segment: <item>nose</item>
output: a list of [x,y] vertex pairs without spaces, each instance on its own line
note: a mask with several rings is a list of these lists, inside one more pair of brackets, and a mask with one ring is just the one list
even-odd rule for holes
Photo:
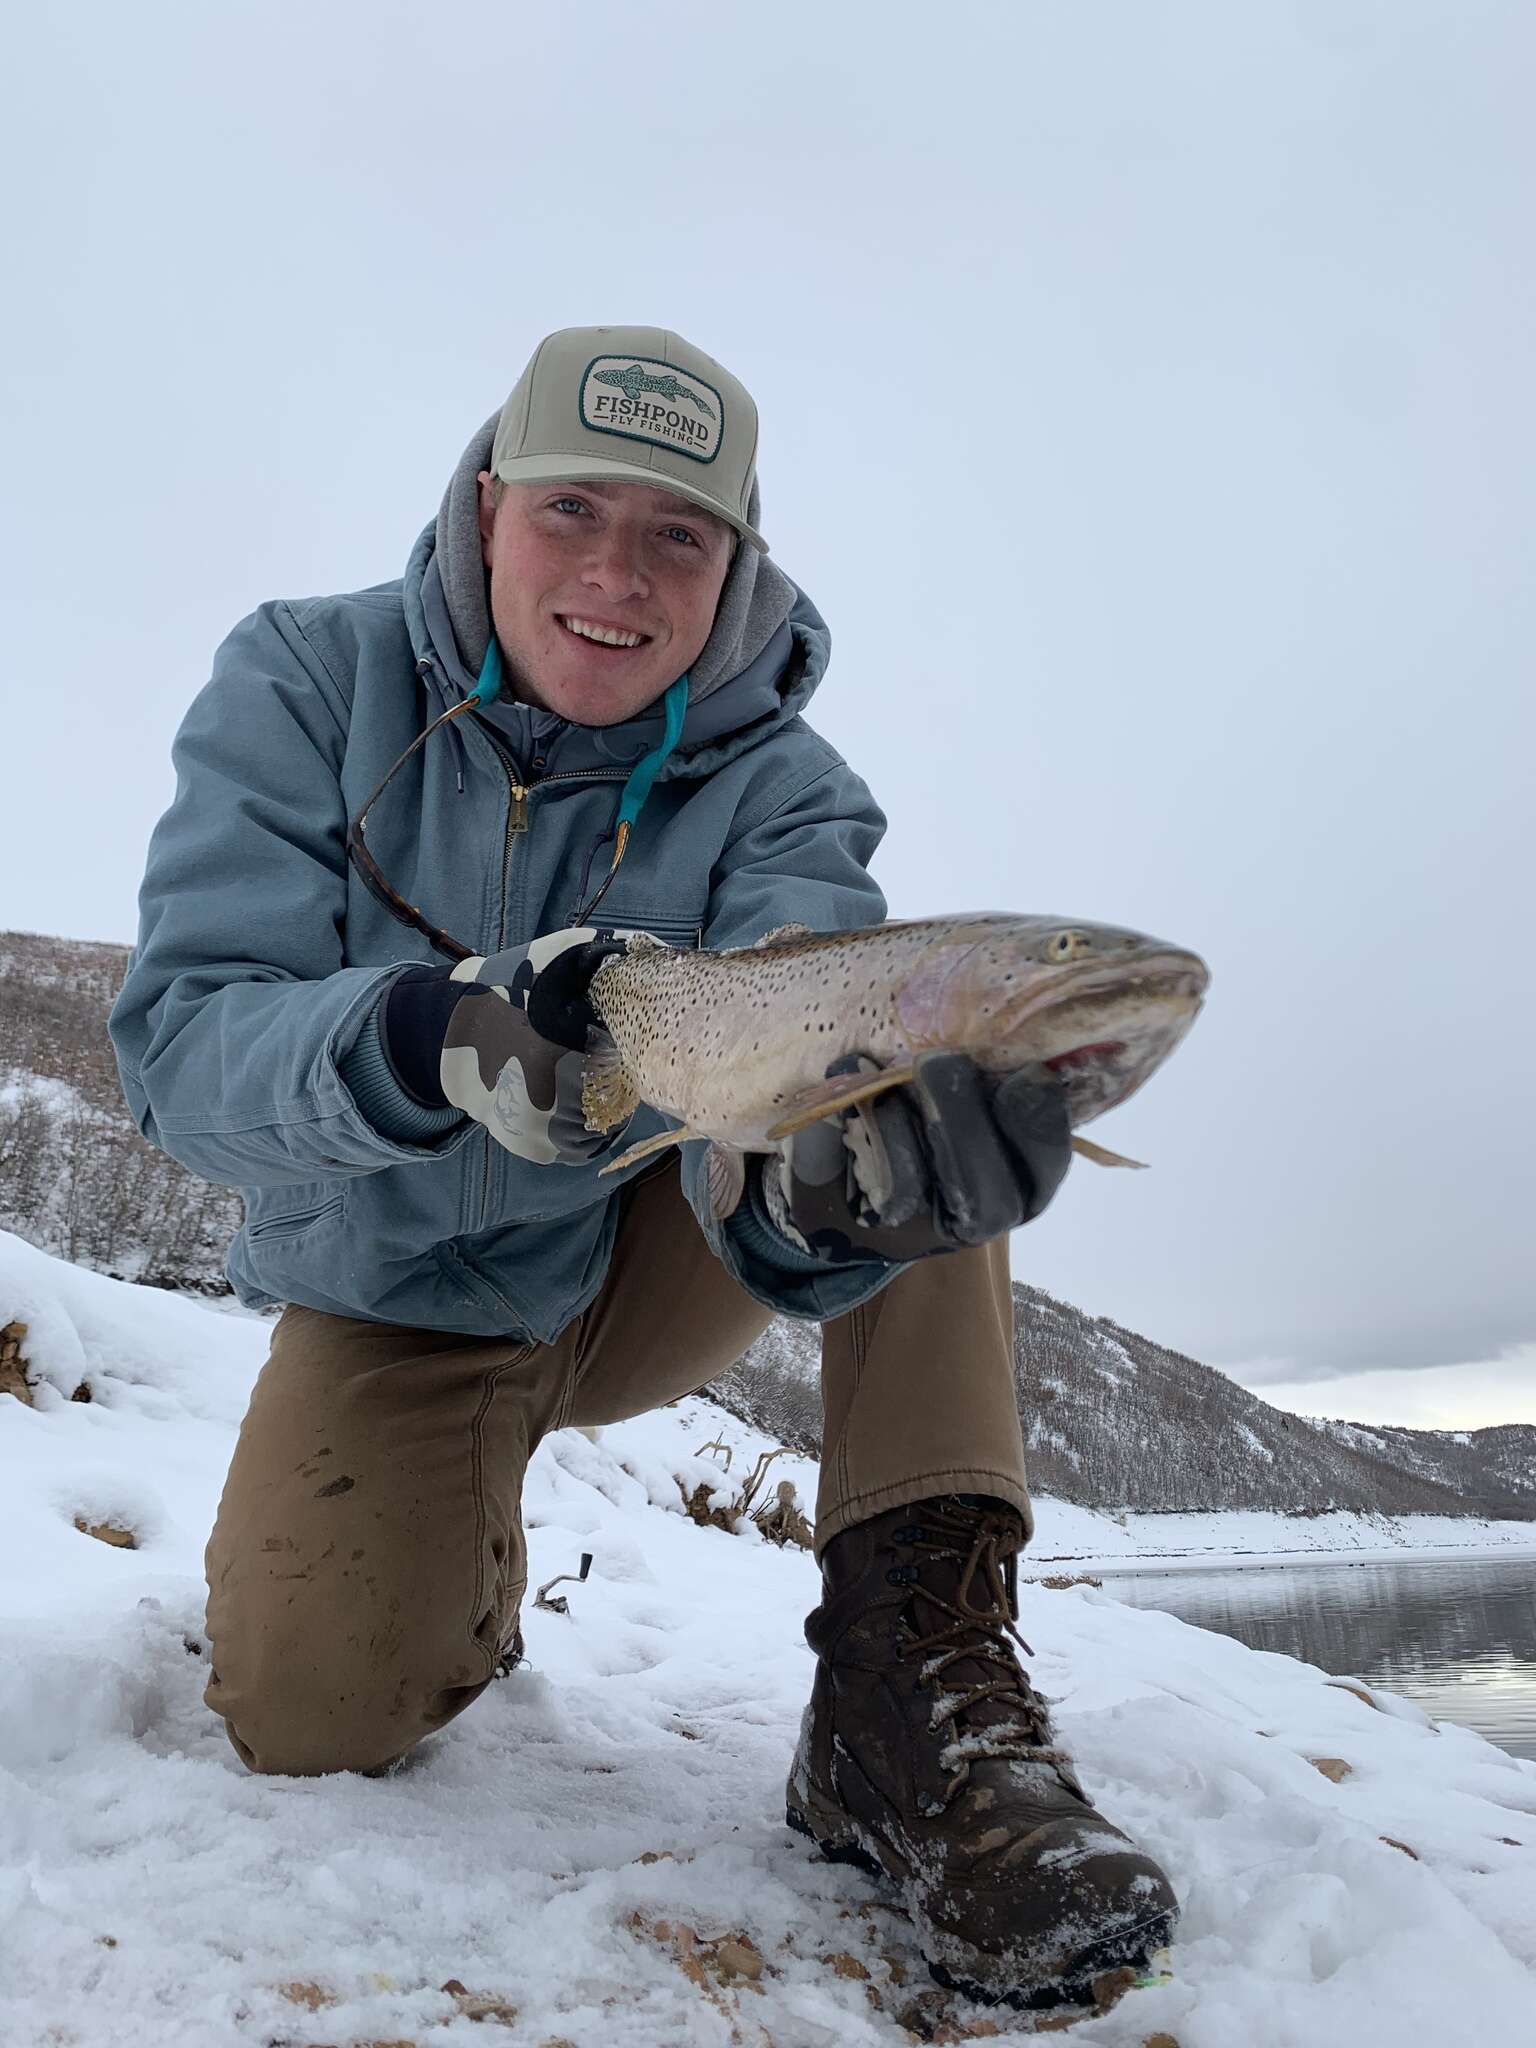
[[1046,958],[1054,964],[1066,963],[1091,954],[1094,950],[1092,940],[1086,932],[1074,929],[1065,929],[1056,932],[1047,940],[1045,950]]
[[649,587],[641,562],[639,544],[620,530],[611,529],[595,536],[591,551],[582,571],[582,581],[615,602],[648,595]]

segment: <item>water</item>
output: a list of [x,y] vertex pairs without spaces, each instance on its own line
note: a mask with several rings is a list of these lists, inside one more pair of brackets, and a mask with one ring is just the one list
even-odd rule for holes
[[1259,1649],[1279,1652],[1312,1663],[1332,1675],[1353,1675],[1409,1698],[1431,1715],[1468,1726],[1515,1755],[1536,1760],[1536,1555],[1519,1558],[1369,1564],[1344,1561],[1221,1569],[1170,1568],[1117,1574],[1096,1568],[1106,1591],[1129,1604],[1158,1608]]

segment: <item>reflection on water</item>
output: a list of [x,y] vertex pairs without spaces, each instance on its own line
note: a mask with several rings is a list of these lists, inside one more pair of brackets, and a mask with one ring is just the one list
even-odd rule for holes
[[1466,1724],[1517,1756],[1536,1759],[1536,1555],[1515,1559],[1379,1564],[1294,1564],[1226,1570],[1176,1569],[1118,1574],[1100,1570],[1105,1590],[1130,1604],[1155,1607],[1258,1648],[1301,1658],[1334,1675],[1353,1675],[1404,1695],[1433,1716]]

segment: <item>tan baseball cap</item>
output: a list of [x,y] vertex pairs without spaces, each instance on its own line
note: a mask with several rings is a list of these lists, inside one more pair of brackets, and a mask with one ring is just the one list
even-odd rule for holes
[[640,482],[675,493],[720,516],[764,553],[769,545],[747,519],[755,475],[758,412],[748,391],[723,366],[670,330],[637,326],[598,326],[561,329],[541,342],[500,413],[489,466],[494,477],[510,483],[594,479]]

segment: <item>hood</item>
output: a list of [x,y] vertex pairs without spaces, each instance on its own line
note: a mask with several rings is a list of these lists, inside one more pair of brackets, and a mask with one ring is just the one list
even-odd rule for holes
[[[800,710],[820,681],[830,650],[829,630],[811,600],[758,549],[739,547],[723,586],[712,633],[690,672],[689,702],[680,743],[661,771],[663,777],[706,774]],[[418,659],[433,658],[430,680],[449,704],[473,688],[490,639],[488,588],[478,528],[478,473],[488,466],[497,414],[476,432],[453,472],[436,520],[424,531],[412,552],[403,583],[407,622]],[[631,765],[658,744],[665,723],[660,702],[634,718],[610,727],[578,727],[552,713],[502,698],[484,714],[511,738],[520,755],[542,754],[547,773]],[[760,494],[754,482],[748,517],[758,522]]]

